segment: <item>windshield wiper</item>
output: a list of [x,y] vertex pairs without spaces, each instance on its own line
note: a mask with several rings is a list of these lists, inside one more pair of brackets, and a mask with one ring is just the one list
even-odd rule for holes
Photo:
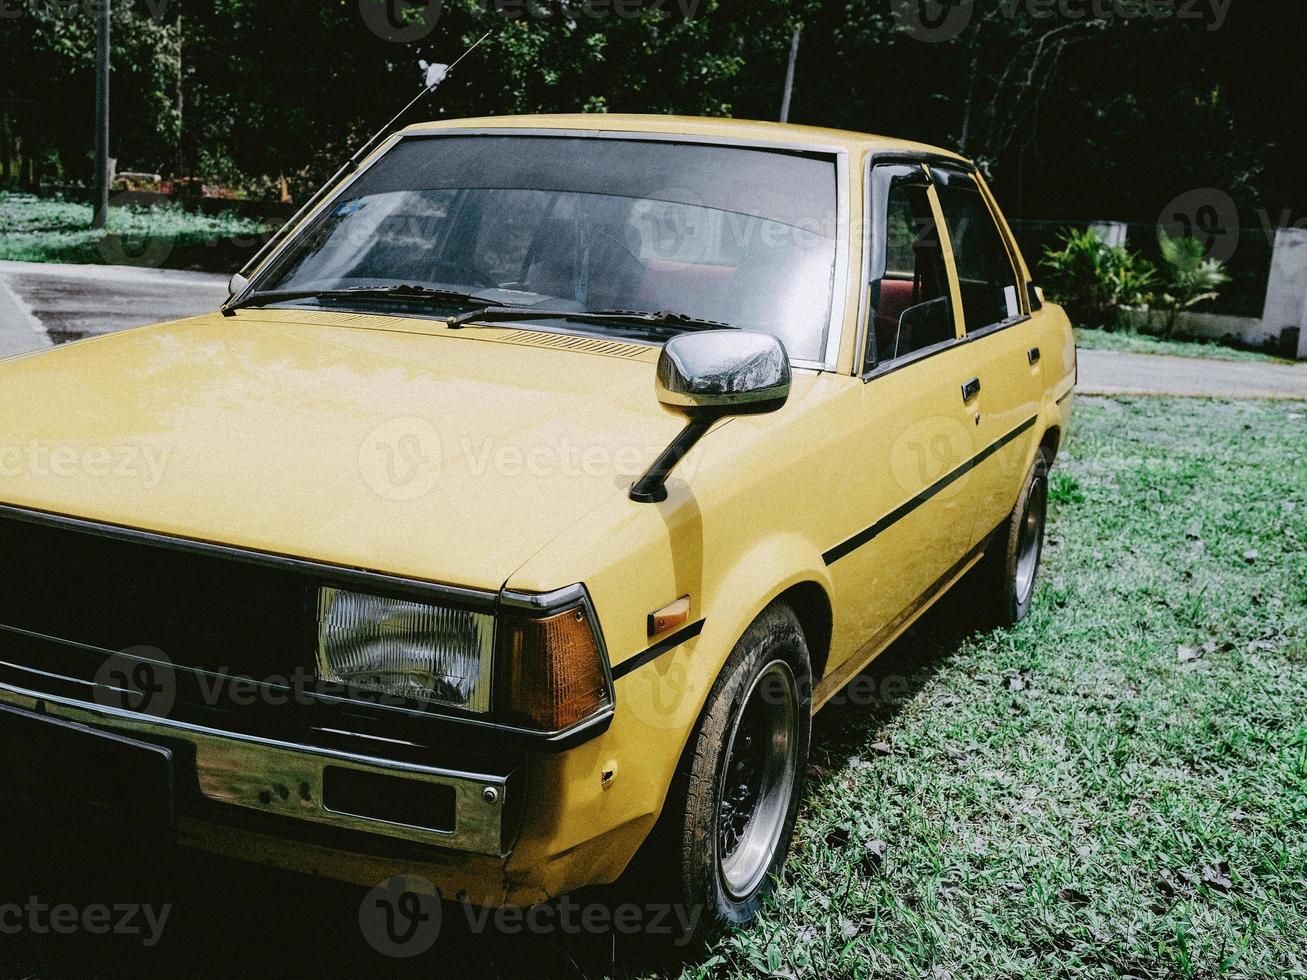
[[382,286],[361,286],[331,289],[271,290],[255,292],[239,303],[227,307],[223,312],[228,315],[240,308],[266,306],[274,303],[313,298],[333,299],[374,298],[407,300],[412,299],[474,305],[478,307],[491,305],[491,301],[478,298],[477,294],[464,291],[423,286],[419,284],[397,284]]
[[459,329],[473,322],[487,322],[521,320],[560,319],[586,322],[619,323],[668,328],[685,331],[728,329],[739,329],[730,324],[696,317],[682,313],[669,311],[651,312],[618,309],[565,311],[549,310],[531,307],[487,306],[480,309],[467,311],[451,318],[448,322],[449,329]]

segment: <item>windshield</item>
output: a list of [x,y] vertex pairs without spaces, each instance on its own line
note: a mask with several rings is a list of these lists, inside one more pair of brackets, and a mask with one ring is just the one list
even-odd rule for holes
[[[776,335],[796,361],[824,362],[836,253],[836,169],[832,157],[727,146],[604,138],[487,135],[405,138],[354,182],[311,227],[294,239],[269,273],[256,283],[259,290],[325,290],[407,284],[478,295],[498,304],[558,310],[623,310],[676,313]],[[631,326],[560,322],[566,329],[631,334]],[[333,297],[332,303],[366,304],[377,299]]]

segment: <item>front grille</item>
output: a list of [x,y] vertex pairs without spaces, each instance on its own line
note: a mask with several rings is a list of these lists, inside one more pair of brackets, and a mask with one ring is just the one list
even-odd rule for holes
[[0,631],[20,630],[84,648],[115,652],[154,647],[177,666],[262,678],[312,668],[315,648],[317,585],[308,575],[215,555],[178,550],[159,543],[102,536],[81,529],[33,522],[0,515]]
[[[493,595],[91,524],[0,506],[0,683],[35,695],[165,715],[169,720],[286,743],[356,754],[381,754],[400,762],[491,772],[520,758],[521,748],[512,733],[481,725],[451,725],[438,706],[412,701],[400,708],[345,698],[313,681],[317,636],[317,595],[323,585],[493,610]],[[175,669],[162,673],[174,697],[142,707],[106,694],[101,670],[113,654],[127,654],[106,665],[112,669],[136,658],[159,659],[141,647],[159,649]],[[239,678],[252,678],[275,690],[267,696],[251,697]]]

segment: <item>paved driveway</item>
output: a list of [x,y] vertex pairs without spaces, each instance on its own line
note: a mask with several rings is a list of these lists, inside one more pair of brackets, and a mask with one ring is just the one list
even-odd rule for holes
[[1307,363],[1285,364],[1274,362],[1231,361],[1121,352],[1080,350],[1078,389],[1081,393],[1110,395],[1125,394],[1239,398],[1307,399]]
[[91,336],[212,311],[227,298],[225,275],[130,267],[0,262],[0,356]]

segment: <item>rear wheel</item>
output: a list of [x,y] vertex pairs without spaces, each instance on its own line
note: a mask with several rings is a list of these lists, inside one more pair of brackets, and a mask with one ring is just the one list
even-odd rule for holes
[[1043,545],[1047,508],[1050,458],[1047,450],[1041,447],[1028,473],[1015,507],[998,532],[983,561],[981,574],[992,612],[1000,625],[1013,625],[1026,617],[1032,604]]
[[698,728],[687,749],[669,805],[677,806],[670,815],[680,846],[680,868],[675,890],[679,901],[689,908],[702,908],[701,930],[704,934],[747,923],[753,918],[784,863],[793,828],[806,767],[811,727],[810,668],[806,641],[794,611],[779,602],[766,609],[742,636],[711,692]]

